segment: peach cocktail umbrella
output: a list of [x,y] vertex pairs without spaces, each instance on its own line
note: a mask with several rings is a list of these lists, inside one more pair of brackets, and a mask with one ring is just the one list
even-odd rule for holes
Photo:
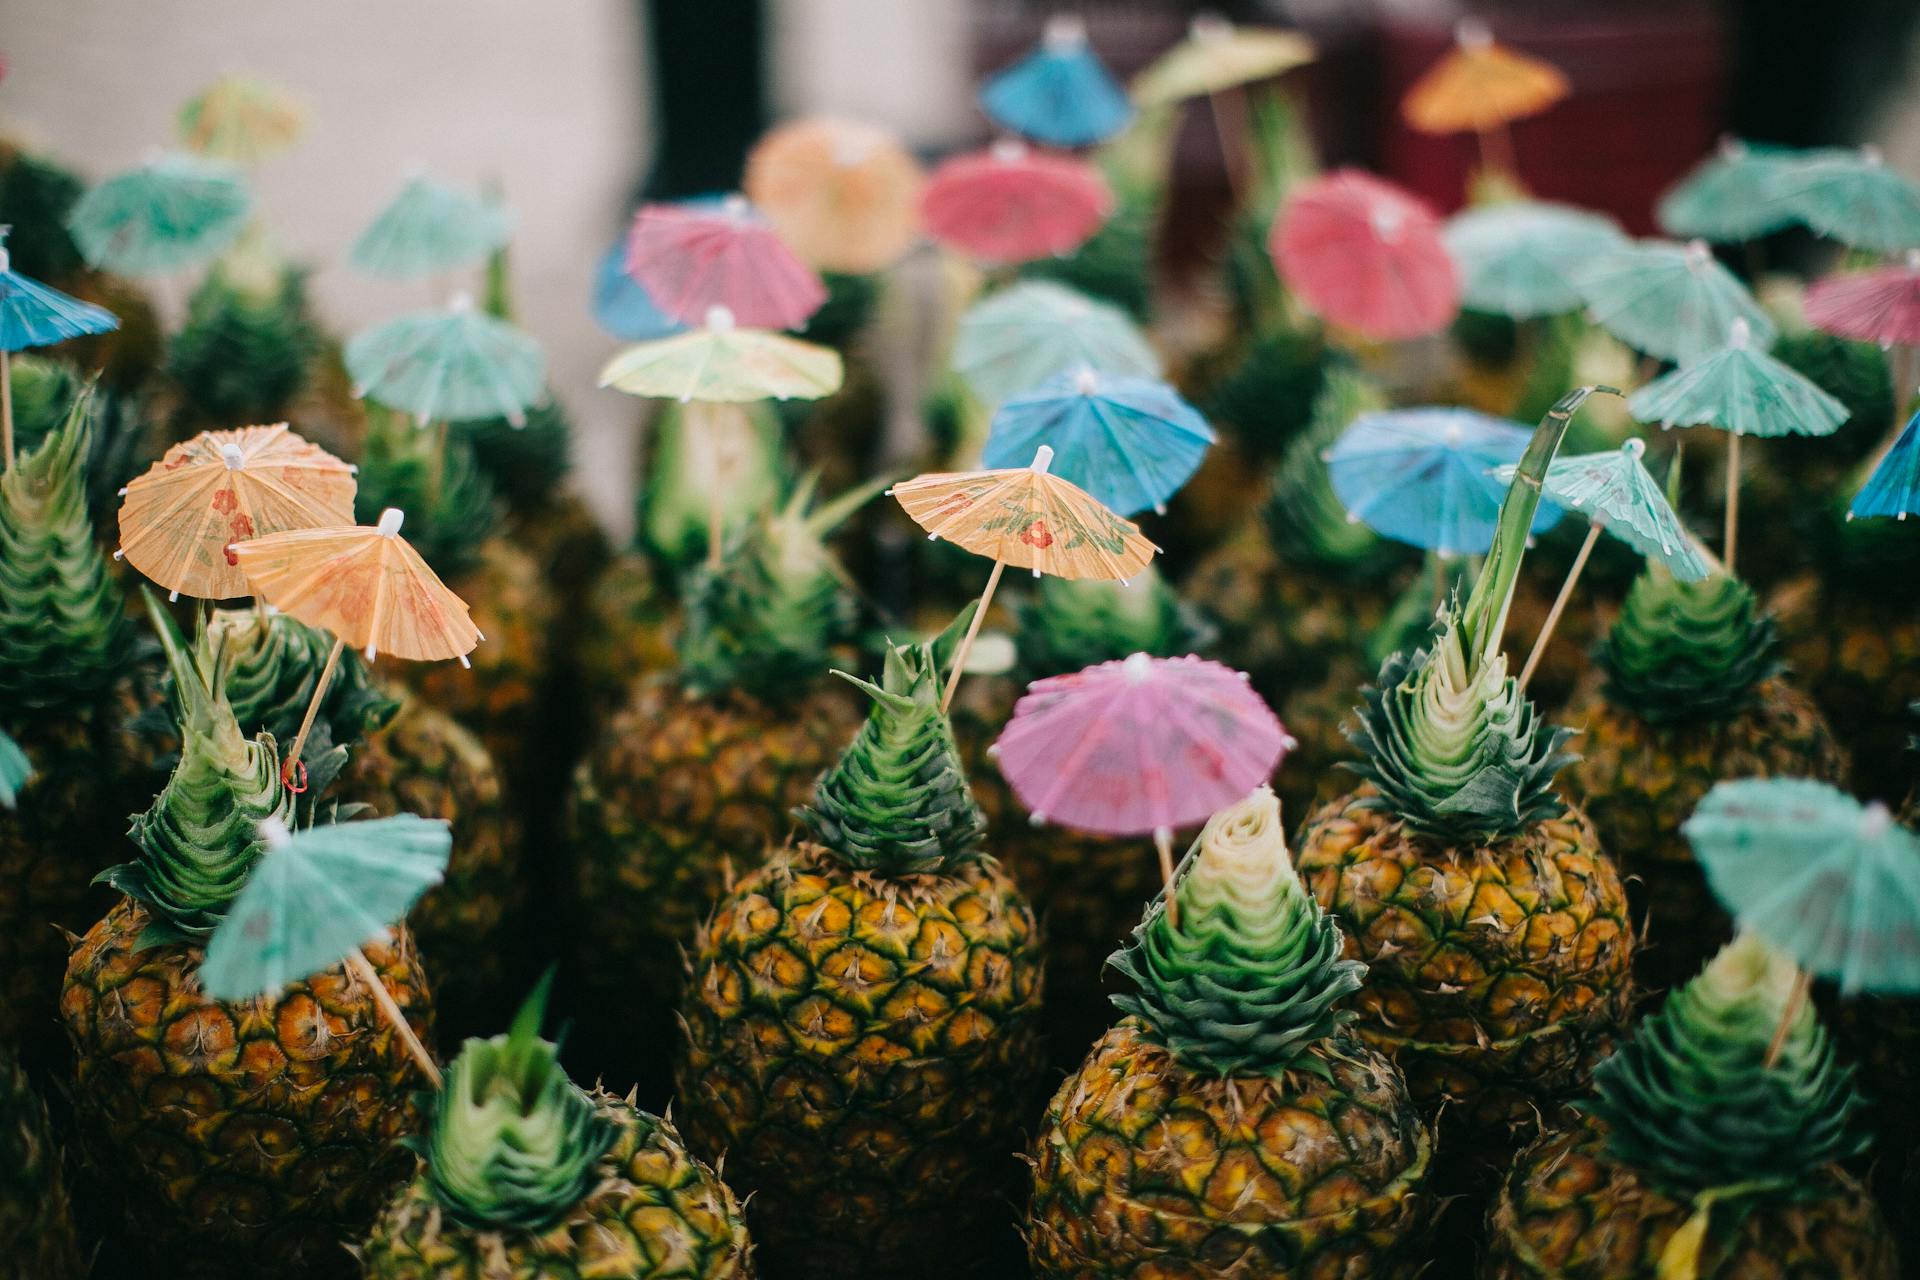
[[1516,174],[1509,125],[1512,121],[1541,113],[1567,96],[1571,88],[1565,75],[1554,65],[1497,44],[1485,24],[1468,18],[1457,25],[1454,45],[1408,91],[1402,103],[1402,116],[1410,127],[1427,134],[1476,133],[1484,168],[1512,178]]
[[747,158],[743,189],[799,257],[821,271],[868,275],[890,266],[908,250],[919,227],[918,203],[925,176],[918,162],[892,132],[862,122],[825,116],[800,120],[774,128],[758,142]]
[[827,301],[827,290],[817,274],[797,257],[766,218],[741,195],[729,195],[716,205],[651,204],[640,207],[628,233],[625,269],[667,315],[687,325],[702,321],[714,307],[725,307],[742,325],[767,329],[798,329]]
[[975,554],[992,558],[995,564],[954,661],[943,695],[942,710],[950,707],[970,651],[1007,564],[1067,579],[1129,580],[1147,565],[1159,549],[1136,528],[1067,480],[1049,474],[1054,451],[1043,444],[1029,467],[960,473],[931,473],[906,481],[887,491],[932,539],[945,538]]
[[282,770],[291,778],[316,715],[346,644],[364,650],[369,661],[382,652],[415,661],[456,659],[469,666],[466,656],[483,637],[470,619],[467,605],[445,585],[399,533],[404,513],[388,507],[374,527],[353,525],[278,533],[233,546],[238,565],[257,595],[298,621],[331,632],[336,638]]
[[353,468],[280,424],[202,433],[170,448],[148,471],[125,487],[119,515],[121,546],[116,555],[168,591],[170,600],[182,595],[220,601],[252,591],[238,565],[232,546],[267,534],[352,523],[356,485]]

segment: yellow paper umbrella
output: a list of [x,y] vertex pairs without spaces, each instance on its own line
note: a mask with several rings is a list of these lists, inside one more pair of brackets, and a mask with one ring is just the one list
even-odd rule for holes
[[747,158],[744,192],[799,256],[819,270],[857,274],[873,273],[891,265],[909,249],[918,228],[918,205],[923,176],[921,166],[893,133],[858,121],[817,116],[777,127],[762,138]]
[[1192,20],[1187,37],[1135,77],[1130,88],[1136,104],[1143,109],[1215,94],[1281,75],[1314,59],[1318,52],[1311,40],[1295,31],[1269,28],[1239,27],[1215,15],[1202,15]]
[[1540,113],[1566,97],[1571,90],[1566,76],[1554,65],[1498,44],[1485,24],[1469,19],[1457,25],[1455,47],[1445,54],[1409,89],[1402,103],[1402,116],[1411,128],[1430,134],[1472,132],[1478,135],[1486,168],[1511,176],[1514,171],[1511,141],[1506,129],[1511,121]]
[[932,539],[944,538],[973,553],[993,559],[994,566],[959,650],[945,689],[942,709],[950,705],[969,653],[1006,565],[1068,579],[1129,580],[1145,568],[1159,549],[1137,527],[1070,482],[1049,473],[1054,450],[1041,445],[1030,467],[959,473],[931,473],[906,481],[887,491]]
[[275,83],[257,75],[235,74],[223,76],[183,107],[178,121],[181,138],[189,150],[240,165],[254,164],[294,145],[305,131],[306,113],[303,107]]
[[400,533],[404,513],[388,507],[375,526],[346,525],[273,534],[233,546],[238,565],[256,594],[298,621],[331,632],[336,639],[286,761],[289,772],[295,766],[345,645],[363,650],[370,661],[381,653],[420,662],[456,658],[467,667],[467,655],[483,637],[471,620],[467,604],[446,587]]
[[251,591],[234,557],[232,545],[267,534],[352,523],[356,484],[352,467],[280,424],[205,432],[171,448],[147,472],[127,485],[119,516],[121,548],[116,554],[176,597],[181,594],[208,599],[226,599]]

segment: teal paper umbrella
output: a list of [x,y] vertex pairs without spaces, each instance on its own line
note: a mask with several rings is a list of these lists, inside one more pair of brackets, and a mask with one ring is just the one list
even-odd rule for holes
[[1039,46],[1020,61],[994,75],[979,92],[980,107],[992,122],[1049,147],[1078,148],[1100,143],[1123,130],[1134,116],[1133,105],[1091,48],[1083,19],[1061,14],[1049,20]]
[[68,213],[67,227],[83,256],[93,266],[132,276],[160,275],[193,267],[211,260],[240,236],[252,210],[251,196],[237,169],[222,163],[183,153],[154,156],[135,169],[113,176],[87,191]]
[[545,392],[546,358],[535,338],[476,309],[464,294],[451,307],[410,313],[357,334],[345,345],[344,362],[357,394],[410,414],[420,423],[505,418],[516,426],[524,423],[526,410],[540,401]]
[[1774,324],[1743,284],[1715,260],[1706,243],[1698,240],[1685,244],[1643,239],[1606,254],[1575,271],[1573,279],[1595,323],[1637,350],[1663,360],[1690,363],[1722,347],[1735,319],[1745,319],[1759,346],[1770,347],[1776,332]]
[[11,380],[11,355],[14,351],[51,345],[67,339],[117,329],[119,322],[110,312],[74,298],[12,270],[10,256],[4,242],[7,229],[0,226],[0,438],[0,455],[9,469],[15,459]]
[[1717,243],[1739,243],[1768,235],[1794,223],[1795,215],[1779,198],[1777,184],[1786,173],[1810,162],[1845,154],[1840,148],[1808,149],[1754,143],[1724,136],[1713,153],[1685,175],[1656,205],[1656,222],[1665,233],[1680,239],[1698,238]]
[[1886,164],[1876,148],[1864,148],[1826,156],[1793,166],[1779,174],[1773,186],[1774,199],[1791,217],[1817,233],[1856,248],[1891,254],[1920,246],[1920,185]]
[[1561,314],[1579,309],[1585,301],[1572,282],[1575,269],[1598,256],[1626,246],[1628,240],[1613,221],[1601,215],[1563,205],[1529,200],[1473,207],[1449,219],[1442,237],[1461,274],[1463,306],[1519,319]]
[[513,214],[499,203],[418,174],[410,178],[399,193],[377,215],[351,246],[348,262],[356,269],[370,276],[391,279],[414,279],[448,271],[479,261],[506,245],[513,229]]
[[0,808],[12,809],[16,807],[17,799],[33,776],[33,771],[30,762],[25,754],[14,740],[4,732],[0,730]]
[[1920,412],[1909,420],[1890,446],[1884,451],[1864,485],[1850,506],[1847,518],[1891,516],[1900,521],[1920,510]]
[[1160,377],[1161,363],[1135,324],[1118,308],[1050,282],[1032,280],[999,290],[974,305],[960,320],[952,357],[953,366],[978,398],[993,407],[1059,373],[1087,366],[1100,373]]

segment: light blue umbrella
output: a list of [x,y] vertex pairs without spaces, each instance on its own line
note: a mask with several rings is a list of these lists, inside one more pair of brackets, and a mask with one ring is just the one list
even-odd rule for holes
[[66,225],[81,253],[91,265],[131,276],[162,275],[208,262],[241,236],[251,214],[252,198],[239,172],[230,166],[196,156],[169,153],[150,158],[139,167],[108,178],[85,193],[69,212]]
[[1735,319],[1745,319],[1759,348],[1769,347],[1777,333],[1774,324],[1743,284],[1715,259],[1704,240],[1683,244],[1641,239],[1600,257],[1575,271],[1573,279],[1595,323],[1644,354],[1685,364],[1723,348]]
[[1777,205],[1818,234],[1853,247],[1881,253],[1898,253],[1920,246],[1920,184],[1887,165],[1878,150],[1871,147],[1825,155],[1782,171],[1771,184]]
[[344,362],[357,394],[411,414],[421,423],[504,418],[517,425],[524,422],[525,411],[545,395],[546,358],[535,338],[474,308],[470,298],[461,295],[450,308],[409,313],[355,335],[344,347]]
[[0,228],[0,422],[5,466],[11,468],[14,458],[10,357],[14,351],[51,345],[75,337],[115,330],[120,322],[111,313],[12,271],[9,254],[4,243],[6,228]]
[[1604,216],[1565,205],[1533,201],[1516,201],[1468,208],[1448,221],[1442,239],[1461,272],[1464,306],[1517,319],[1563,314],[1581,308],[1584,299],[1571,281],[1574,270],[1595,257],[1624,246],[1628,241],[1617,225]]
[[[1461,408],[1431,407],[1374,412],[1357,417],[1324,456],[1333,488],[1353,520],[1363,521],[1380,534],[1445,556],[1481,554],[1489,551],[1507,486],[1495,477],[1495,468],[1519,461],[1533,433],[1521,425]],[[1558,506],[1542,502],[1531,526],[1535,535],[1552,527],[1562,515]]]
[[1026,57],[990,78],[979,92],[980,107],[995,124],[1046,145],[1067,148],[1092,146],[1124,130],[1135,112],[1123,88],[1113,78],[1090,47],[1082,20],[1064,15],[1050,20],[1039,45]]
[[1847,154],[1839,148],[1808,149],[1753,143],[1729,136],[1722,139],[1712,154],[1693,168],[1659,200],[1655,218],[1663,232],[1680,239],[1702,239],[1717,243],[1738,243],[1768,235],[1794,223],[1796,215],[1780,200],[1777,185],[1782,176],[1807,163]]
[[1850,506],[1847,518],[1891,516],[1900,521],[1920,510],[1920,413],[1915,413],[1875,466],[1869,478]]
[[1127,375],[1103,375],[1087,367],[1055,377],[1005,402],[994,415],[982,462],[990,470],[1026,466],[1043,444],[1054,449],[1053,473],[1079,486],[1119,515],[1129,517],[1148,509],[1163,511],[1166,500],[1191,478],[1216,435],[1199,413],[1164,382]]
[[684,332],[687,327],[662,312],[643,287],[625,271],[625,245],[623,236],[607,249],[596,266],[591,310],[596,323],[608,335],[630,342],[643,342]]
[[33,776],[31,764],[24,752],[5,731],[0,731],[0,808],[12,809],[16,807],[18,797]]
[[349,250],[349,264],[365,274],[388,279],[412,279],[449,271],[480,260],[508,244],[514,224],[512,213],[499,203],[422,175],[414,175],[359,236]]
[[1159,377],[1161,362],[1133,321],[1118,307],[1092,299],[1070,288],[1045,281],[1027,281],[996,291],[973,305],[958,322],[951,365],[981,402],[993,407],[1059,373],[1085,366],[1104,373]]

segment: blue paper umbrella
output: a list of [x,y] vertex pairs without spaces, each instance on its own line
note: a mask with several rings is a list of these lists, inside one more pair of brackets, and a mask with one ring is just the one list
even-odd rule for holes
[[596,266],[592,306],[595,323],[609,335],[626,341],[643,342],[684,332],[687,327],[661,311],[644,288],[625,271],[625,237],[608,247]]
[[1920,185],[1886,164],[1876,148],[1864,148],[1835,155],[1828,153],[1781,172],[1771,186],[1777,203],[1816,233],[1853,247],[1883,253],[1897,253],[1920,246]]
[[[1380,534],[1445,556],[1484,553],[1490,548],[1506,487],[1494,474],[1497,467],[1518,462],[1533,432],[1518,424],[1459,408],[1433,407],[1367,413],[1355,419],[1324,456],[1334,490],[1354,520],[1363,521]],[[1562,516],[1561,508],[1543,501],[1531,529],[1537,534],[1551,527]]]
[[[1711,569],[1644,463],[1645,443],[1633,437],[1616,450],[1554,458],[1543,481],[1543,493],[1558,504],[1586,515],[1596,530],[1604,529],[1646,556],[1660,563],[1681,581],[1694,582],[1706,578]],[[1515,468],[1503,467],[1498,473],[1503,481],[1510,481]]]
[[1059,374],[1085,365],[1100,372],[1155,377],[1162,372],[1159,359],[1136,325],[1118,308],[1052,282],[1029,281],[996,291],[971,307],[958,323],[951,365],[983,403],[994,406]]
[[1920,510],[1920,413],[1916,413],[1874,467],[1873,472],[1850,506],[1848,518],[1891,516],[1901,521]]
[[1718,243],[1737,243],[1768,235],[1793,223],[1796,215],[1779,197],[1779,180],[1798,166],[1847,154],[1841,149],[1805,149],[1753,143],[1725,136],[1712,155],[1698,164],[1659,200],[1655,219],[1666,234],[1683,239],[1699,238]]
[[1601,215],[1563,205],[1528,200],[1473,207],[1448,220],[1443,239],[1461,272],[1463,305],[1518,319],[1561,314],[1579,309],[1584,301],[1572,282],[1572,271],[1595,256],[1623,246],[1627,239],[1612,221]]
[[994,415],[982,465],[994,470],[1028,465],[1042,444],[1054,448],[1053,473],[1079,486],[1122,517],[1150,509],[1163,510],[1165,501],[1192,476],[1216,435],[1199,413],[1166,384],[1146,377],[1102,375],[1085,367],[1056,377],[1004,403]]
[[0,229],[0,351],[10,352],[50,345],[72,338],[115,330],[120,322],[112,313],[12,271],[4,240],[4,229]]
[[138,168],[113,176],[87,191],[68,213],[67,228],[90,265],[132,276],[158,275],[195,266],[212,259],[239,237],[247,223],[253,202],[239,172],[222,163],[182,154],[167,154],[152,158]]
[[0,731],[0,808],[13,809],[16,805],[18,797],[33,776],[31,764],[24,752],[4,731]]
[[409,313],[355,335],[344,347],[344,362],[357,394],[411,414],[420,422],[505,418],[517,425],[524,422],[525,410],[540,401],[545,392],[546,358],[535,339],[510,325],[476,310],[464,295],[449,308]]
[[351,265],[365,274],[388,279],[412,279],[460,268],[502,248],[512,235],[513,216],[502,204],[417,174],[375,217],[353,244],[348,254]]
[[1643,239],[1598,257],[1575,272],[1573,278],[1595,322],[1633,348],[1661,359],[1687,364],[1723,347],[1735,319],[1746,320],[1758,348],[1771,346],[1777,327],[1742,283],[1715,260],[1705,241],[1685,244]]
[[1039,46],[1023,59],[989,79],[979,93],[979,103],[988,117],[1000,126],[1046,145],[1071,148],[1094,145],[1122,131],[1133,117],[1133,108],[1121,86],[1114,80],[1088,44],[1084,23],[1073,17],[1057,17],[1050,21]]

